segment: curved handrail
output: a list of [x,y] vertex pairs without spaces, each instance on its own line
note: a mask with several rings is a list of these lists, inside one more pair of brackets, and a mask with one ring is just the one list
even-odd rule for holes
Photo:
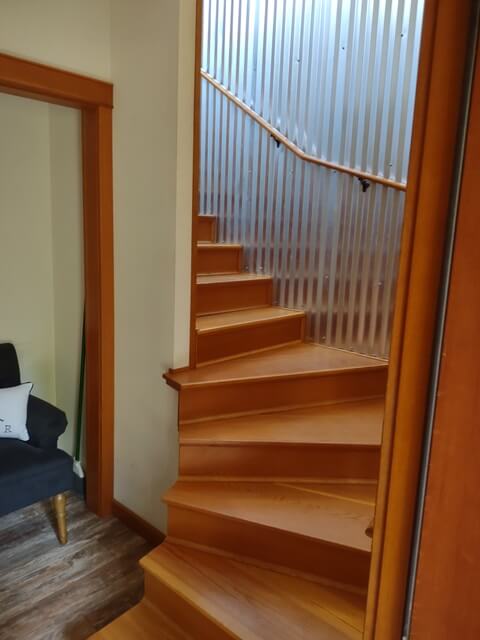
[[227,98],[232,102],[270,134],[277,142],[282,144],[286,147],[298,157],[304,161],[356,177],[362,181],[366,181],[375,183],[402,191],[406,191],[406,184],[375,175],[321,159],[306,153],[241,100],[203,69],[200,72],[202,77]]

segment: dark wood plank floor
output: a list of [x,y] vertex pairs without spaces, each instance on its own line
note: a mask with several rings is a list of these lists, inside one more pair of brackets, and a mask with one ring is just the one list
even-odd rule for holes
[[68,515],[69,543],[62,547],[57,541],[49,503],[41,503],[0,518],[0,640],[84,640],[139,601],[143,590],[143,574],[137,561],[150,550],[151,546],[117,520],[113,518],[102,520],[86,510],[84,503],[76,495],[68,495]]

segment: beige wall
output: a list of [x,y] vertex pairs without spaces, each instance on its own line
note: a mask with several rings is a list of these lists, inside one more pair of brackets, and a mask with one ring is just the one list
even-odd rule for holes
[[128,0],[119,0],[112,4],[112,76],[115,87],[114,133],[116,291],[116,399],[115,498],[160,528],[165,528],[165,513],[160,496],[176,477],[177,455],[176,396],[162,381],[162,373],[173,364],[174,344],[176,197],[177,120],[178,2],[143,0],[141,11]]
[[69,423],[67,430],[60,440],[59,445],[72,455],[73,451],[78,392],[84,295],[83,262],[83,219],[81,133],[81,116],[79,111],[59,106],[49,105],[51,200],[54,304],[55,372],[56,376],[55,387],[57,405],[66,412]]
[[23,57],[76,72],[107,79],[110,74],[110,0],[0,0],[0,48],[2,52]]
[[193,63],[195,0],[67,0],[0,0],[0,48],[4,51],[113,81],[115,86],[114,139],[116,347],[115,498],[156,526],[165,529],[165,510],[161,504],[161,495],[175,479],[177,470],[176,394],[165,385],[161,375],[168,367],[185,365],[188,352],[193,98]]
[[34,381],[34,394],[54,403],[56,396],[55,388],[54,347],[53,282],[49,141],[49,105],[0,93],[0,254],[1,258],[0,279],[1,312],[0,317],[0,341],[13,341],[18,351],[23,381]]
[[0,323],[0,341],[11,341],[16,345],[21,365],[22,379],[34,381],[34,393],[64,409],[70,423],[60,441],[60,446],[71,454],[72,450],[77,397],[83,298],[83,253],[80,115],[77,111],[0,93],[0,249],[3,264],[11,266],[0,270],[0,297],[9,303],[3,305]]

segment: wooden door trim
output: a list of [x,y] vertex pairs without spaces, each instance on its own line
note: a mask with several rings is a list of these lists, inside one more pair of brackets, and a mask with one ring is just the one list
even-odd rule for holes
[[430,637],[440,640],[454,638],[478,638],[480,633],[480,615],[477,583],[480,569],[479,542],[480,537],[479,518],[480,501],[476,484],[478,476],[478,449],[480,442],[478,427],[479,359],[480,342],[478,329],[480,318],[479,278],[480,270],[478,211],[479,184],[478,179],[478,160],[480,154],[480,43],[478,41],[475,72],[466,142],[448,295],[444,339],[441,348],[441,366],[436,401],[431,448],[412,615],[411,639]]
[[441,277],[444,245],[447,231],[450,193],[454,171],[458,125],[463,99],[463,80],[466,65],[472,3],[459,3],[455,0],[426,0],[425,12],[403,235],[386,400],[386,407],[365,631],[364,637],[369,640],[397,640],[401,637],[424,428]]
[[86,450],[87,506],[98,515],[105,516],[111,514],[113,498],[113,458],[114,402],[114,311],[112,135],[113,86],[109,83],[9,55],[0,54],[0,92],[81,109],[82,115],[83,190],[86,326]]

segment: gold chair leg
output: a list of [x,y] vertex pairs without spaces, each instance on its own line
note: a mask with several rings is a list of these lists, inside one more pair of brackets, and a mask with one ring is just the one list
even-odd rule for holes
[[61,544],[66,544],[67,540],[66,508],[66,495],[63,493],[56,495],[53,499],[53,503],[55,511],[58,533],[58,537]]

